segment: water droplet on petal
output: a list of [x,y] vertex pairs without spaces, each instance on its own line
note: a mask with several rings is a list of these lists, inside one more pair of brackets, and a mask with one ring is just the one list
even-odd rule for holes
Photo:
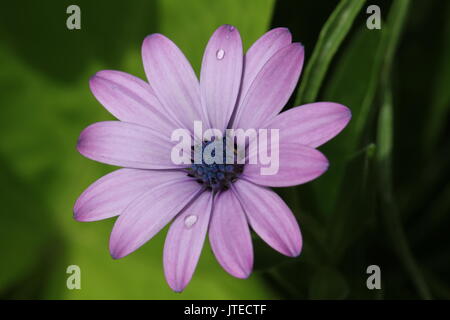
[[188,215],[190,216],[186,216],[184,220],[184,225],[185,223],[186,228],[190,228],[194,226],[198,219],[199,218],[195,215]]
[[216,53],[216,57],[218,60],[222,60],[223,59],[225,55],[225,51],[223,49],[219,49]]

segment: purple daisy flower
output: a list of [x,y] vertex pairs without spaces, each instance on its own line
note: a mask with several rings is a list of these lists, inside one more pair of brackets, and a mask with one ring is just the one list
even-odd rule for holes
[[[101,178],[86,189],[75,203],[74,216],[77,221],[94,221],[118,216],[111,234],[109,247],[113,259],[121,258],[136,250],[172,221],[164,247],[164,269],[167,282],[174,291],[182,291],[191,279],[199,258],[207,233],[213,251],[218,261],[227,272],[238,278],[248,278],[253,268],[253,252],[250,227],[270,246],[284,255],[295,257],[299,255],[302,247],[301,233],[294,215],[281,198],[267,187],[293,186],[313,180],[328,169],[328,160],[316,148],[335,136],[346,126],[352,116],[349,109],[339,104],[326,102],[314,103],[293,108],[280,114],[296,86],[303,66],[304,50],[301,44],[292,42],[290,31],[284,28],[276,28],[263,35],[244,55],[240,35],[236,27],[225,25],[218,28],[209,40],[204,54],[199,82],[186,58],[173,42],[161,34],[152,34],[145,38],[142,48],[143,64],[149,83],[119,71],[101,70],[90,79],[90,87],[97,100],[120,121],[98,122],[86,128],[79,137],[77,149],[85,157],[104,163],[123,167]],[[228,128],[242,129],[255,128],[279,129],[279,143],[276,147],[279,154],[279,169],[276,175],[260,175],[261,165],[175,164],[170,157],[174,144],[170,136],[175,129],[184,128],[193,133],[193,121],[201,121],[206,127],[224,130]]]

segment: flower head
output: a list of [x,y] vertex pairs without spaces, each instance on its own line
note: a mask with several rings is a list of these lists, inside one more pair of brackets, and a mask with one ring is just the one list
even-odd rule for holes
[[[81,154],[96,161],[123,167],[101,178],[85,190],[75,203],[74,216],[79,221],[95,221],[119,215],[111,232],[110,251],[113,258],[121,258],[133,252],[150,239],[166,225],[171,222],[164,249],[164,267],[166,279],[173,290],[182,291],[191,279],[196,266],[207,234],[214,254],[224,269],[237,278],[247,278],[252,271],[253,255],[250,227],[269,245],[283,254],[294,257],[300,254],[302,243],[300,229],[292,212],[279,196],[267,187],[293,186],[313,180],[328,169],[328,160],[316,148],[338,134],[350,120],[350,111],[342,105],[325,102],[303,105],[280,113],[295,88],[303,66],[304,52],[301,44],[291,42],[291,33],[285,28],[272,29],[256,41],[244,56],[240,35],[235,27],[226,24],[215,31],[205,49],[199,81],[189,63],[174,43],[161,34],[153,34],[145,38],[142,48],[143,64],[149,83],[126,73],[108,70],[99,72],[90,79],[90,87],[97,100],[120,121],[96,122],[81,133],[77,147]],[[224,138],[204,140],[196,134],[193,123],[200,120],[204,127],[224,132],[228,129],[276,129],[279,144],[266,146],[266,154],[277,154],[279,164],[275,174],[262,174],[263,163],[237,163],[239,146],[249,152],[245,160],[258,150],[249,143],[223,143],[210,154],[215,157],[217,152],[223,153],[219,158],[224,160],[227,153],[232,155],[233,162],[208,162],[206,158],[189,164],[174,162],[172,158],[174,143],[171,138],[174,131],[183,127],[196,142],[190,146],[202,153]]]

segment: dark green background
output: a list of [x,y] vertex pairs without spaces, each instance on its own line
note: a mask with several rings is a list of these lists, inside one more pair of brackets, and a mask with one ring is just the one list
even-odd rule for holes
[[[450,298],[450,168],[449,111],[450,89],[450,2],[443,0],[411,0],[404,21],[399,22],[398,40],[390,36],[397,33],[389,17],[398,2],[408,7],[408,0],[374,1],[364,5],[327,69],[316,100],[341,102],[353,111],[352,123],[340,136],[321,148],[331,162],[330,171],[313,183],[278,191],[297,215],[304,237],[304,251],[298,259],[284,258],[255,238],[255,273],[247,280],[234,279],[222,270],[206,244],[193,280],[182,294],[173,293],[165,283],[162,266],[162,249],[166,229],[135,253],[118,261],[111,260],[107,244],[114,219],[92,223],[78,223],[72,217],[73,203],[85,187],[114,168],[82,158],[75,149],[76,140],[82,129],[91,123],[112,118],[93,97],[88,86],[88,78],[101,69],[121,70],[144,78],[140,54],[141,41],[152,32],[164,33],[179,45],[198,72],[204,47],[214,29],[225,22],[239,27],[246,48],[269,28],[279,26],[289,27],[295,40],[304,43],[306,50],[306,66],[310,60],[321,30],[339,1],[210,0],[99,1],[18,1],[2,2],[0,9],[0,253],[0,298],[81,299],[214,299],[322,298],[342,299]],[[370,31],[365,26],[368,4],[379,4],[383,18],[382,29]],[[72,264],[79,265],[82,273],[81,290],[67,290],[66,285],[66,267]],[[373,264],[381,266],[382,290],[368,290],[366,268]],[[72,3],[81,7],[81,30],[68,30],[66,9]]]

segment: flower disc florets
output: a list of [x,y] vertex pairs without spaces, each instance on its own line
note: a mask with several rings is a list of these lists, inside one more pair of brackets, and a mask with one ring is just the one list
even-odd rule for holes
[[[223,140],[219,140],[203,141],[198,148],[193,147],[193,163],[189,169],[188,175],[195,178],[208,189],[215,191],[227,190],[233,182],[237,180],[239,175],[243,172],[244,165],[238,163],[237,158],[236,146],[227,146],[225,137]],[[216,149],[222,150],[222,154],[216,156]],[[194,160],[201,159],[201,164]],[[195,157],[196,152],[200,153]]]

